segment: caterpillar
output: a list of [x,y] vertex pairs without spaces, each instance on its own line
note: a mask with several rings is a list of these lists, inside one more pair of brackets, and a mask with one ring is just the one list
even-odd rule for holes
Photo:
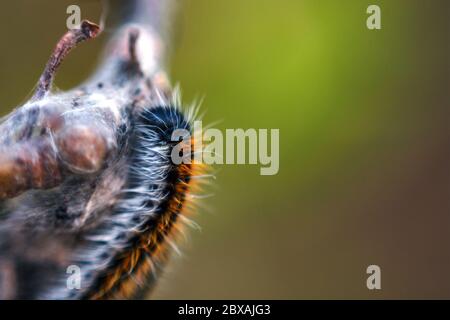
[[[119,29],[106,52],[105,61],[88,81],[79,87],[64,93],[52,93],[51,87],[56,70],[70,50],[81,42],[96,37],[101,31],[100,27],[85,20],[78,29],[68,31],[58,43],[40,79],[34,97],[0,122],[0,299],[114,299],[145,298],[154,286],[172,251],[178,250],[176,244],[184,226],[191,223],[188,217],[194,208],[193,195],[201,189],[202,180],[208,168],[195,161],[193,122],[197,117],[197,108],[183,109],[178,88],[172,89],[162,66],[162,41],[153,20],[148,24],[143,23],[142,13],[153,13],[146,18],[158,16],[165,6],[153,0],[135,2],[136,14]],[[77,266],[80,271],[80,287],[71,289],[67,284],[69,266]],[[182,148],[183,157],[191,161],[174,163],[172,154],[180,144],[187,142],[186,148]],[[173,132],[183,129],[187,134],[186,139],[173,140]]]
[[[77,255],[78,259],[75,263],[85,270],[88,277],[82,281],[89,284],[82,294],[82,298],[94,299],[141,298],[148,294],[149,288],[164,265],[171,250],[177,250],[175,243],[180,229],[180,225],[188,212],[194,208],[190,194],[200,187],[196,178],[203,175],[206,169],[203,164],[195,163],[193,155],[188,155],[192,161],[175,165],[170,158],[175,142],[171,140],[172,133],[179,128],[191,131],[190,122],[180,110],[178,105],[170,104],[162,104],[144,110],[138,117],[132,127],[134,132],[130,134],[127,159],[130,172],[120,201],[113,210],[110,217],[94,230],[85,235],[86,243]],[[71,295],[66,298],[76,298],[81,292],[70,291]],[[192,146],[187,150],[195,150]]]

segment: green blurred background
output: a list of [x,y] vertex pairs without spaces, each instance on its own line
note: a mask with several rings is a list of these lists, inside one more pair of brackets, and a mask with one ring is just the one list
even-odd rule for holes
[[[280,128],[280,172],[274,176],[259,176],[259,166],[230,165],[216,166],[217,178],[210,190],[214,195],[195,218],[202,228],[202,232],[192,231],[181,257],[176,257],[156,290],[155,298],[258,298],[450,298],[450,128],[449,116],[450,54],[450,1],[272,0],[185,0],[174,24],[176,29],[170,62],[172,80],[181,84],[185,103],[204,95],[205,122],[221,121],[217,128]],[[97,22],[102,11],[99,1],[77,1],[19,0],[0,3],[0,114],[4,115],[24,101],[36,82],[56,41],[65,30],[66,8],[69,4],[80,4],[83,17]],[[57,87],[64,90],[76,85],[92,73],[111,29],[98,39],[79,46],[63,64],[56,80]],[[366,287],[366,267],[371,264],[380,265],[382,273],[382,291],[369,291]],[[366,8],[371,4],[379,4],[382,14],[382,30],[366,29]]]

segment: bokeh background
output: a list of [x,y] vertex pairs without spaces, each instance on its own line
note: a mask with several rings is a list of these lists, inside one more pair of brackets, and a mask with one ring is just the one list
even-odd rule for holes
[[[280,128],[280,172],[274,176],[259,176],[259,166],[230,165],[216,166],[216,180],[208,191],[214,194],[195,218],[203,231],[192,231],[181,257],[176,257],[155,292],[155,298],[252,298],[256,299],[345,298],[450,298],[450,124],[449,119],[450,51],[450,2],[407,0],[386,1],[284,0],[229,0],[225,1],[185,0],[173,24],[175,28],[170,70],[172,80],[181,84],[185,103],[202,96],[206,122],[220,121],[217,128]],[[7,0],[0,3],[0,114],[4,115],[25,100],[35,84],[56,41],[65,30],[66,9],[69,4],[80,4],[83,17],[97,22],[102,11],[99,1]],[[76,86],[93,71],[112,27],[99,39],[80,45],[64,62],[55,81],[61,91]],[[382,273],[382,291],[369,291],[366,287],[366,267],[372,264],[380,265]],[[373,31],[366,29],[366,7],[378,3],[382,12],[382,30]]]

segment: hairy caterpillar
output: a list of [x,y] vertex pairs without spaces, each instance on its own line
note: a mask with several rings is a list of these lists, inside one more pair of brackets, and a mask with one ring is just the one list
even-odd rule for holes
[[[144,23],[142,13],[153,12],[149,17],[157,16],[164,6],[158,1],[149,0],[136,2],[139,14],[120,29],[108,50],[106,60],[93,77],[80,87],[68,92],[53,94],[49,91],[56,69],[70,49],[80,42],[95,37],[99,31],[97,26],[86,21],[76,30],[71,30],[60,40],[40,80],[34,98],[0,122],[0,298],[40,299],[104,299],[143,298],[150,289],[175,245],[176,237],[192,206],[190,194],[199,187],[197,177],[204,176],[205,166],[195,162],[176,164],[171,160],[171,153],[178,142],[171,139],[173,131],[184,128],[194,137],[191,124],[196,116],[195,110],[182,111],[178,90],[172,90],[161,66],[162,42],[153,21],[148,25]],[[71,265],[79,266],[81,273],[81,288],[71,289],[66,286],[66,268]]]

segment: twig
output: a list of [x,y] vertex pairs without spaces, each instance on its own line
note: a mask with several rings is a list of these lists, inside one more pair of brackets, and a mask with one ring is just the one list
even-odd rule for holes
[[94,38],[101,32],[101,28],[98,25],[87,20],[83,20],[79,29],[71,29],[59,40],[40,78],[34,95],[32,100],[38,100],[43,98],[49,92],[58,67],[69,52],[81,42]]

